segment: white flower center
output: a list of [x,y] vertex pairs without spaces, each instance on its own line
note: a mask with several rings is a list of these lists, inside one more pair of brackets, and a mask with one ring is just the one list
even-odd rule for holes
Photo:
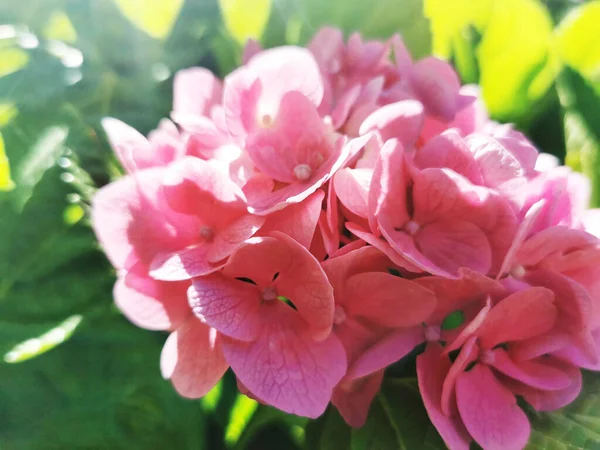
[[294,175],[299,181],[305,181],[309,179],[311,177],[312,173],[312,168],[307,164],[300,164],[296,166],[293,168]]

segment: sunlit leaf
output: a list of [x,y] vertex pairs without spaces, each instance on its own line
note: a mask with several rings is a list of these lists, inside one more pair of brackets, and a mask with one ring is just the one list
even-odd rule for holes
[[0,77],[5,76],[18,71],[25,67],[29,60],[29,56],[26,52],[19,48],[7,47],[9,48],[0,48]]
[[14,103],[4,103],[0,102],[0,128],[4,127],[10,123],[12,119],[16,116],[18,112],[16,107]]
[[0,191],[10,190],[14,188],[14,183],[10,176],[10,168],[8,159],[5,153],[4,146],[4,141],[0,133]]
[[85,212],[81,206],[77,204],[72,204],[66,207],[63,215],[65,223],[68,225],[73,225],[80,221],[84,216]]
[[553,82],[555,70],[550,50],[553,27],[551,18],[545,6],[537,0],[496,0],[494,4],[480,44],[477,52],[481,76],[480,81],[484,99],[492,115],[499,120],[516,121],[526,116],[533,116],[532,108],[547,92]]
[[250,422],[255,412],[259,405],[255,400],[251,399],[239,393],[232,408],[225,434],[225,440],[228,446],[232,446],[237,443],[243,432]]
[[566,162],[575,169],[581,171],[590,178],[592,186],[592,206],[600,206],[600,97],[578,72],[566,66],[559,76],[557,85],[561,104],[564,110],[567,153]]
[[223,383],[224,382],[220,381],[200,400],[204,409],[208,411],[214,411],[217,406],[221,396],[223,388]]
[[261,37],[270,15],[271,10],[272,0],[257,0],[253,1],[243,0],[219,0],[219,3],[226,28],[231,35],[242,45],[250,38],[258,40]]
[[8,363],[18,363],[35,357],[52,349],[58,345],[69,339],[83,318],[81,315],[73,315],[68,318],[47,332],[38,337],[30,339],[17,345],[4,355],[4,361]]
[[50,17],[43,31],[44,36],[48,39],[60,40],[69,43],[75,42],[77,38],[77,33],[68,16],[64,12],[56,10]]
[[16,204],[21,207],[25,205],[30,196],[34,186],[36,185],[47,170],[55,164],[57,159],[64,150],[64,144],[68,133],[66,128],[62,127],[52,127],[45,131],[40,137],[34,146],[19,163],[15,170],[15,179],[20,189],[15,194]]
[[424,8],[425,16],[429,18],[431,24],[432,38],[432,50],[435,55],[448,59],[452,56],[453,51],[453,41],[464,32],[465,28],[472,26],[481,31],[485,26],[488,20],[491,8],[494,0],[455,0],[451,2],[444,0],[424,0]]
[[127,19],[140,29],[155,38],[162,39],[169,35],[183,4],[183,0],[114,0],[116,4]]
[[562,21],[556,31],[557,47],[561,57],[565,62],[577,70],[600,88],[600,40],[598,27],[600,23],[600,1],[593,1],[572,10]]

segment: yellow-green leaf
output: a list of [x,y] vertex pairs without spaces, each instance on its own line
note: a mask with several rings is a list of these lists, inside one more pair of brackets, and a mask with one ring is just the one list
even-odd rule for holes
[[56,11],[51,14],[46,25],[43,30],[44,36],[48,39],[58,40],[69,43],[75,42],[77,38],[77,33],[68,16],[63,11]]
[[240,394],[239,393],[232,408],[229,420],[225,434],[225,440],[228,445],[231,446],[235,445],[252,418],[258,406],[258,403],[244,395]]
[[250,38],[258,40],[262,35],[270,15],[272,0],[256,0],[252,1],[244,0],[219,0],[220,9],[227,29],[231,36],[242,45]]
[[480,73],[480,81],[484,99],[493,117],[502,120],[513,121],[532,116],[532,108],[546,93],[553,83],[555,73],[555,69],[550,48],[552,40],[553,24],[547,8],[537,0],[495,0],[482,39],[477,51]]
[[49,331],[38,337],[27,340],[17,345],[4,355],[4,361],[8,363],[18,363],[35,357],[50,350],[68,339],[73,333],[84,317],[80,315],[73,315],[68,318]]
[[26,52],[19,48],[10,47],[8,48],[0,48],[0,77],[16,72],[20,70],[26,66],[29,60],[29,56]]
[[466,27],[471,25],[480,30],[484,28],[488,20],[491,8],[493,4],[493,0],[456,0],[452,1],[444,0],[424,0],[424,11],[425,15],[430,21],[433,38],[432,47],[433,53],[438,56],[448,59],[452,53],[452,42],[457,36],[461,35]]
[[183,4],[183,0],[114,0],[116,4],[126,18],[132,22],[137,27],[149,35],[157,39],[162,39],[168,36],[178,16]]
[[17,114],[17,109],[14,103],[10,102],[3,102],[5,103],[0,102],[0,128],[6,126]]
[[556,42],[558,51],[563,61],[576,69],[590,81],[595,84],[600,83],[600,34],[598,30],[600,23],[600,1],[593,1],[572,10],[563,20],[556,31]]
[[9,162],[4,149],[4,143],[1,133],[0,136],[0,191],[5,191],[13,189],[15,185],[10,176],[10,171]]

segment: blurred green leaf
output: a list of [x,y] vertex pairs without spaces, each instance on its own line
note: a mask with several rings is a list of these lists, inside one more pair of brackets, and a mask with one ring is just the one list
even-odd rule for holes
[[68,16],[63,11],[57,10],[51,14],[43,31],[44,38],[58,40],[69,43],[74,43],[77,39],[77,33]]
[[600,1],[592,1],[574,9],[562,20],[556,31],[557,48],[562,59],[569,65],[577,70],[600,90],[600,39],[598,29],[600,22]]
[[239,393],[232,408],[225,434],[225,441],[229,447],[233,447],[239,440],[243,432],[250,422],[259,405],[256,401],[242,394]]
[[2,77],[11,74],[20,70],[28,64],[29,56],[23,49],[11,47],[5,48],[0,47],[0,77]]
[[94,323],[84,322],[76,334],[57,351],[50,352],[38,358],[18,365],[0,364],[0,377],[3,387],[0,393],[0,448],[30,450],[46,450],[64,448],[76,450],[91,449],[132,450],[205,449],[205,421],[197,403],[178,397],[170,383],[161,378],[158,363],[164,336],[136,328],[118,316],[114,315]]
[[5,191],[10,190],[14,188],[14,183],[11,178],[10,174],[10,170],[9,161],[5,153],[4,145],[4,141],[0,133],[0,191]]
[[493,117],[505,121],[517,121],[531,118],[535,112],[534,108],[552,86],[555,68],[550,50],[553,27],[552,20],[545,6],[537,0],[495,0],[477,52],[481,77],[480,81],[484,100]]
[[162,39],[168,36],[178,16],[184,1],[185,0],[171,0],[167,1],[159,0],[114,0],[116,4],[125,16],[137,27],[151,36],[158,39]]
[[454,41],[462,35],[468,27],[472,25],[479,31],[483,30],[487,23],[494,0],[455,0],[451,2],[444,0],[424,0],[424,7],[425,16],[428,17],[431,23],[432,37],[432,50],[433,54],[446,59],[450,59],[453,54]]
[[562,450],[595,449],[600,447],[600,375],[593,373],[584,373],[584,382],[582,391],[577,399],[569,405],[556,411],[548,413],[537,413],[533,409],[528,408],[532,431],[529,443],[526,449],[531,450]]
[[270,15],[271,10],[272,0],[256,0],[252,1],[242,0],[219,0],[220,7],[226,28],[239,44],[243,46],[249,38],[259,40],[261,37]]
[[24,361],[40,355],[52,349],[70,338],[82,319],[82,315],[73,315],[66,319],[55,327],[38,337],[29,339],[26,341],[18,344],[7,352],[4,356],[4,361],[8,363],[16,363]]
[[592,185],[592,193],[591,206],[600,206],[600,97],[579,73],[566,65],[558,79],[557,85],[560,101],[564,111],[564,122],[567,148],[566,163],[576,170],[583,172],[590,178]]

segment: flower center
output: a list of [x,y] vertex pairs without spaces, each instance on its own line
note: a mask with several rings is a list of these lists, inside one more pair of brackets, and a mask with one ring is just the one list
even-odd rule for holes
[[440,340],[441,336],[441,330],[439,326],[433,325],[428,325],[427,327],[426,325],[424,332],[426,341],[431,342],[436,342]]
[[495,355],[492,350],[486,349],[481,349],[479,353],[479,361],[485,364],[490,365],[494,363],[495,359]]
[[300,164],[296,166],[293,168],[294,175],[299,181],[305,181],[309,179],[311,177],[312,173],[312,168],[307,164]]
[[202,238],[207,241],[211,241],[214,237],[214,232],[211,227],[206,226],[202,226],[199,233]]
[[268,302],[273,301],[277,299],[277,292],[276,288],[272,286],[269,286],[262,289],[262,297],[263,301],[267,301]]
[[345,312],[342,306],[338,305],[335,306],[334,315],[334,324],[339,325],[343,323],[346,319],[347,317]]
[[518,265],[518,266],[513,267],[510,272],[510,275],[517,279],[521,279],[525,274],[525,269],[522,265]]
[[262,127],[269,127],[273,124],[273,120],[272,116],[268,114],[264,114],[261,118],[260,123]]
[[420,228],[420,225],[414,221],[412,220],[405,225],[405,229],[408,233],[412,235],[416,233]]

